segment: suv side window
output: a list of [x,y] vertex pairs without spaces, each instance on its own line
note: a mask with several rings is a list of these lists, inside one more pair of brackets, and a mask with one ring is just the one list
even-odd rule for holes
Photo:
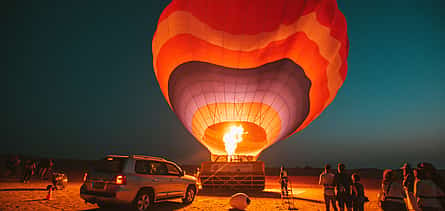
[[149,174],[150,170],[150,162],[145,160],[136,160],[135,167],[135,172],[139,174]]
[[167,175],[167,168],[165,164],[160,162],[152,162],[152,167],[156,168],[155,169],[155,171],[153,171],[153,174],[158,175]]
[[175,166],[171,164],[167,163],[165,164],[167,168],[168,175],[180,176],[180,170]]
[[160,162],[155,161],[141,160],[136,160],[135,168],[135,172],[140,174],[159,175],[168,175],[168,170],[165,164]]

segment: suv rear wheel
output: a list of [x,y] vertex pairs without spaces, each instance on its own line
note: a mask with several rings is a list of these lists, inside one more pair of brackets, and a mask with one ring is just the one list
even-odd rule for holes
[[183,203],[188,204],[192,203],[196,195],[196,190],[195,186],[191,185],[189,186],[188,187],[186,191],[185,198],[182,199]]
[[144,211],[149,210],[153,203],[153,194],[151,191],[147,190],[141,190],[138,194],[134,203],[135,208],[139,211]]

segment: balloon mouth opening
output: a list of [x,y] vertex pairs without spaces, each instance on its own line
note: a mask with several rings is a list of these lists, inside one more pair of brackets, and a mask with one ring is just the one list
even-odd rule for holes
[[240,125],[236,126],[230,126],[227,131],[223,136],[223,140],[225,147],[226,152],[228,156],[228,161],[232,161],[236,149],[238,144],[242,141],[243,141],[243,136],[249,134],[243,130],[245,129],[241,126],[243,125]]
[[[307,78],[303,69],[292,60],[284,58],[273,62],[246,69],[234,68],[198,61],[191,61],[177,66],[169,77],[168,88],[169,98],[172,108],[187,129],[192,133],[194,137],[210,151],[211,155],[228,156],[250,156],[256,159],[261,152],[268,147],[291,134],[301,125],[308,115],[309,111],[309,91],[311,87],[311,81]],[[224,142],[224,136],[232,126],[241,127],[246,134],[240,136],[242,140],[237,142],[236,146],[226,146]]]
[[267,144],[267,139],[265,130],[257,124],[245,121],[229,121],[225,122],[222,122],[209,126],[205,131],[203,139],[204,144],[208,147],[212,154],[222,155],[227,156],[227,162],[236,161],[239,156],[246,156],[251,155],[255,156],[265,148]]

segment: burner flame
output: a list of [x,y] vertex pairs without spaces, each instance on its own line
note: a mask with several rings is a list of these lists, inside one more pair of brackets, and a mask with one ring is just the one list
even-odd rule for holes
[[224,137],[223,135],[223,141],[225,145],[225,149],[227,153],[228,157],[228,161],[230,161],[235,153],[238,143],[240,143],[243,139],[242,135],[247,134],[247,132],[244,132],[244,128],[241,126],[232,126],[229,129],[229,131],[225,133]]

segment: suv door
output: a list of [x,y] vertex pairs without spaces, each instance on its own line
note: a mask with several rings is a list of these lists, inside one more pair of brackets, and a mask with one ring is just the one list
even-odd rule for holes
[[155,200],[166,198],[168,197],[169,188],[168,187],[169,179],[165,177],[167,171],[165,165],[160,162],[155,161],[143,160],[137,160],[135,168],[136,173],[142,178],[139,182],[141,187],[152,187],[155,192]]
[[184,181],[182,179],[181,175],[181,171],[176,165],[169,163],[165,163],[167,170],[167,176],[169,179],[169,187],[170,191],[169,193],[169,197],[175,197],[184,196],[185,190],[186,189]]

